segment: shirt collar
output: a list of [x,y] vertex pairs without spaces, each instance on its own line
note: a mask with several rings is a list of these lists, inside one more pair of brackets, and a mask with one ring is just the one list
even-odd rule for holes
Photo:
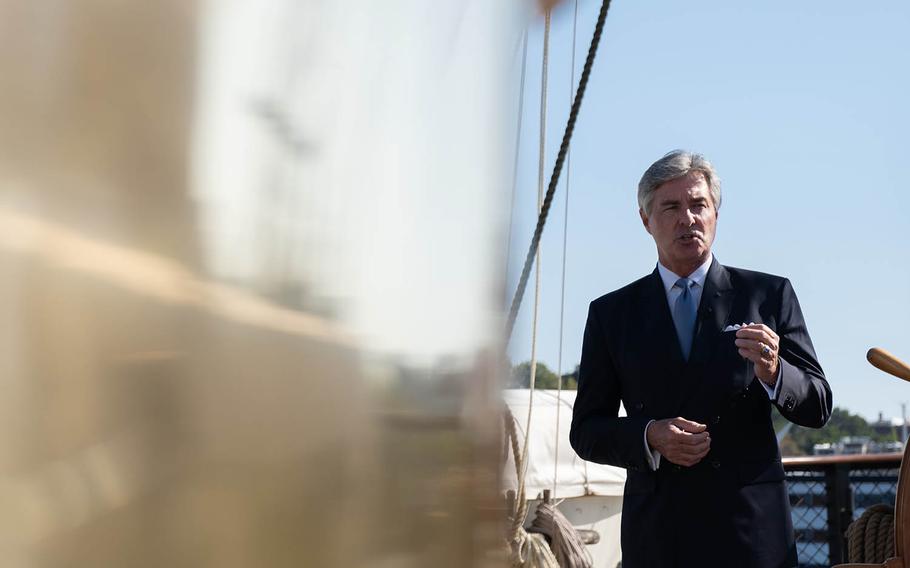
[[[658,262],[657,268],[665,288],[665,292],[669,294],[670,291],[681,276],[676,274]],[[703,287],[705,279],[713,259],[713,252],[703,264],[686,277],[693,281],[699,286]]]

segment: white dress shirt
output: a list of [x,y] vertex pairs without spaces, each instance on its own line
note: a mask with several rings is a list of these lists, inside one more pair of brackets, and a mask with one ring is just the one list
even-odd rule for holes
[[[658,262],[657,268],[665,289],[672,318],[674,314],[673,306],[682,292],[682,288],[674,285],[682,276],[676,274]],[[690,291],[697,309],[700,304],[705,281],[708,271],[713,260],[713,255],[709,255],[708,259],[694,271],[685,277],[694,283],[690,285]],[[647,430],[653,420],[646,425],[644,436],[644,441],[646,453],[651,469],[656,470],[660,463],[660,453],[655,449],[651,449],[647,442]],[[780,376],[781,370],[779,364],[778,379],[773,388],[759,380],[771,400],[775,400],[780,390]]]

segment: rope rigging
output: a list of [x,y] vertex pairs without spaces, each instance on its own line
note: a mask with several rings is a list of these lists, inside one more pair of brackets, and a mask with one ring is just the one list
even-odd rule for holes
[[[562,376],[562,364],[564,329],[566,269],[569,198],[571,167],[571,146],[567,154],[564,215],[564,223],[562,257],[562,265],[560,301],[559,339],[557,363],[557,390],[556,421],[554,451],[554,472],[552,494],[555,500],[557,496],[558,476],[558,463],[560,432],[560,415],[563,383]],[[578,0],[574,1],[571,68],[569,87],[569,95],[571,103],[571,91],[574,84],[576,40],[578,8]]]
[[512,301],[506,324],[506,336],[507,340],[511,337],[516,319],[530,274],[530,270],[539,247],[540,239],[566,157],[571,139],[580,109],[600,40],[611,0],[604,0],[602,4],[577,90],[568,119],[558,154],[553,169],[546,194],[539,214],[537,223],[519,280],[515,294]]
[[[532,543],[523,527],[528,511],[525,482],[527,471],[527,460],[536,376],[536,338],[540,285],[540,254],[538,249],[535,279],[535,301],[532,319],[531,353],[529,387],[529,404],[523,446],[520,451],[516,443],[513,444],[513,453],[516,464],[518,488],[515,510],[512,519],[512,566],[546,567],[559,566],[544,555],[535,554],[535,560],[529,561],[525,559],[525,546]],[[540,108],[538,186],[537,205],[538,209],[542,206],[546,133],[546,100],[549,52],[550,12],[547,10],[544,28]],[[517,433],[510,432],[510,436],[517,438]]]
[[528,38],[527,29],[522,35],[522,49],[521,68],[519,86],[519,97],[515,144],[515,154],[513,162],[512,184],[510,206],[509,210],[510,212],[506,250],[506,271],[510,262],[512,235],[512,227],[514,219],[515,198],[516,194],[518,175],[520,138],[522,130],[525,80],[527,56]]
[[[610,0],[605,0],[602,6],[575,99],[572,103],[570,114],[560,149],[546,195],[543,194],[546,138],[547,90],[551,14],[547,10],[544,30],[541,87],[537,206],[538,210],[538,221],[509,317],[507,333],[511,334],[532,264],[536,264],[535,277],[535,292],[532,322],[528,412],[523,444],[519,447],[516,420],[506,409],[505,424],[508,440],[504,454],[510,444],[514,459],[518,488],[515,501],[509,505],[510,523],[509,543],[511,565],[515,567],[540,568],[591,568],[593,561],[582,540],[572,525],[549,499],[539,505],[532,526],[536,534],[529,534],[524,528],[528,510],[526,490],[527,459],[536,377],[536,351],[541,269],[539,241],[564,161],[568,159],[569,144],[602,32]],[[556,447],[558,456],[559,436],[559,412],[561,404],[562,381],[561,377],[568,217],[569,176],[567,171],[563,244],[559,358],[557,367],[559,379],[557,404]],[[574,77],[578,4],[576,0],[573,28],[570,98]],[[524,85],[527,38],[525,34],[522,62],[521,84]],[[516,160],[513,175],[513,205],[517,175],[518,140],[516,140]],[[558,479],[558,464],[554,472],[554,496]],[[517,138],[520,138],[521,120],[519,115]],[[518,108],[523,106],[523,89]],[[549,547],[540,532],[549,538]],[[511,222],[508,236],[511,241]]]
[[[545,17],[542,63],[540,109],[538,169],[538,185],[537,206],[539,211],[542,204],[544,175],[547,107],[547,87],[549,56],[549,38],[551,19],[549,10]],[[536,366],[537,324],[538,320],[540,297],[540,277],[541,271],[540,252],[539,250],[535,252],[537,260],[535,270],[535,292],[532,319],[530,371],[529,386],[529,403],[523,453],[526,455],[530,438],[530,430],[533,406],[533,399],[536,382]],[[519,484],[523,488],[526,471],[526,466],[519,479]]]
[[[503,416],[506,435],[506,442],[511,448],[513,455],[516,474],[519,481],[517,494],[509,512],[510,528],[507,541],[510,546],[510,565],[514,567],[559,568],[556,558],[550,550],[542,536],[538,534],[529,534],[523,527],[528,511],[528,506],[523,479],[523,474],[526,470],[526,454],[520,449],[517,430],[517,421],[507,407]],[[529,439],[525,431],[525,442]]]

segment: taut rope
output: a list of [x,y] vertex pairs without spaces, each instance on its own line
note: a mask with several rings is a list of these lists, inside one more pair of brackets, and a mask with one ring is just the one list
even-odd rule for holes
[[565,159],[580,109],[600,40],[611,0],[604,0],[599,15],[580,80],[579,85],[566,126],[559,152],[556,159],[550,179],[546,195],[539,213],[538,220],[526,258],[516,291],[512,301],[506,325],[506,339],[510,338],[527,283],[535,256],[539,246],[541,236]]
[[525,81],[527,57],[528,37],[527,28],[522,35],[522,50],[521,69],[519,87],[519,97],[515,144],[515,152],[513,162],[512,187],[511,189],[510,212],[506,252],[506,274],[508,273],[508,269],[510,262],[512,235],[512,228],[514,217],[515,198],[517,188],[519,157],[521,130],[522,132]]
[[[552,493],[554,499],[557,499],[560,429],[561,397],[563,385],[562,374],[562,364],[564,329],[565,293],[568,221],[569,197],[571,166],[571,148],[567,155],[564,216],[564,223],[562,257],[562,272],[561,277],[559,339],[557,363],[557,394],[554,454],[558,458],[554,460],[554,473]],[[576,40],[578,5],[578,0],[574,1],[574,13],[572,43],[571,71],[569,87],[570,91],[570,105],[571,103],[571,89],[574,84]]]

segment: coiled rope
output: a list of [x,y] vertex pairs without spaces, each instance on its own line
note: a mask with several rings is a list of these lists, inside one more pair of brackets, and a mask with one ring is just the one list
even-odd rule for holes
[[[517,426],[517,421],[507,407],[504,414],[504,425],[508,440],[512,450],[518,485],[518,489],[512,508],[509,512],[509,531],[507,539],[510,546],[510,565],[514,568],[561,568],[543,536],[539,534],[529,534],[523,527],[528,511],[528,504],[525,492],[524,472],[526,471],[526,454],[521,451],[518,439]],[[527,434],[524,441],[527,442]]]
[[[515,568],[593,568],[593,560],[580,536],[565,516],[552,503],[544,502],[538,504],[535,517],[532,522],[530,534],[524,527],[529,507],[524,479],[521,472],[526,471],[527,461],[518,439],[518,422],[506,407],[503,418],[506,435],[504,455],[511,446],[518,483],[518,490],[509,513],[509,532],[507,538],[510,549],[510,565]],[[549,539],[549,544],[542,535]]]
[[894,555],[894,508],[884,504],[878,504],[867,508],[857,520],[850,524],[847,530],[848,544],[848,561],[852,563],[881,563]]
[[565,568],[593,568],[593,560],[583,541],[567,518],[551,503],[543,502],[538,505],[535,518],[532,524],[532,529],[545,535],[550,538],[550,547],[560,567]]

